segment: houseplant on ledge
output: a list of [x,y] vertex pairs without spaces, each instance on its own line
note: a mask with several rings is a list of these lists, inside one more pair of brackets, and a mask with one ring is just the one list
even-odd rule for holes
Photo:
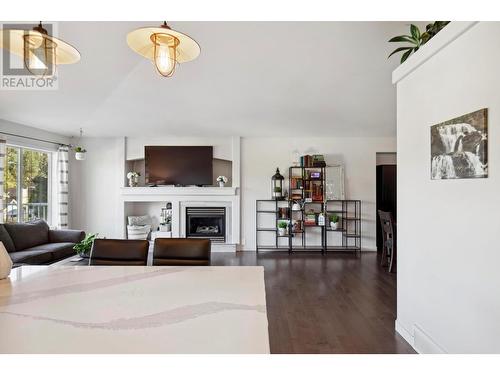
[[406,46],[400,47],[393,51],[388,57],[388,58],[397,53],[405,51],[401,58],[401,64],[406,61],[409,56],[417,51],[422,46],[426,43],[447,25],[451,21],[436,21],[427,25],[425,32],[421,32],[417,26],[413,24],[410,25],[410,35],[402,35],[391,38],[388,42],[401,42],[410,43],[410,46]]
[[228,181],[227,177],[225,176],[218,176],[216,180],[219,186],[220,187],[224,187],[225,183],[229,182]]
[[88,233],[83,240],[76,244],[73,248],[81,258],[87,258],[90,256],[90,252],[94,241],[97,237],[99,233]]

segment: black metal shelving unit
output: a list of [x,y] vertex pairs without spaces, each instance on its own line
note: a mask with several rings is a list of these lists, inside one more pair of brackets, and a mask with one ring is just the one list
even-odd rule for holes
[[[313,167],[291,166],[289,170],[289,195],[288,200],[277,200],[273,199],[256,201],[256,250],[276,250],[287,251],[291,254],[297,251],[315,251],[324,254],[335,251],[353,251],[356,256],[361,253],[361,200],[326,200],[325,196],[326,174],[326,167]],[[308,212],[308,208],[320,205],[319,212],[323,212],[325,216],[325,225],[313,224],[306,225],[304,219]],[[321,245],[312,246],[307,244],[307,232],[315,228],[320,228]],[[274,232],[275,236],[274,246],[268,245],[259,245],[259,232]],[[267,214],[275,214],[275,227],[260,227],[261,217]],[[288,234],[284,236],[278,236],[278,220],[288,220]],[[339,216],[339,226],[336,230],[329,227],[329,215],[334,213]],[[335,240],[341,244],[335,245],[331,235],[333,231],[340,234],[340,238]],[[280,208],[287,208],[287,217],[279,217]],[[294,231],[293,222],[297,220],[301,222],[300,229]],[[294,202],[300,202],[301,210],[293,210]],[[320,172],[319,177],[310,178],[310,172]],[[265,201],[274,208],[261,208]],[[300,245],[295,244],[293,239],[300,239]],[[288,239],[284,244],[281,238]]]
[[[325,246],[324,240],[325,236],[325,227],[317,224],[305,224],[305,217],[308,211],[308,207],[320,206],[320,211],[323,211],[324,207],[326,176],[326,167],[315,167],[293,166],[289,168],[289,194],[291,218],[290,232],[292,236],[290,248],[290,252],[297,251],[320,251],[324,254]],[[317,228],[321,230],[320,239],[321,237],[321,246],[307,246],[307,232]],[[302,223],[300,231],[293,231],[293,220],[298,220]],[[300,234],[300,246],[294,245],[293,239],[296,234]],[[300,210],[292,210],[293,203],[298,202],[303,206]],[[319,173],[319,176],[311,177],[312,173]],[[299,216],[294,218],[294,214]]]
[[[339,225],[335,230],[326,225],[325,232],[325,251],[353,251],[356,255],[361,254],[361,200],[325,200],[325,210],[327,217],[332,214],[338,215],[339,219]],[[329,245],[329,233],[333,232],[341,233],[341,245]]]
[[[259,252],[259,249],[266,250],[276,249],[290,251],[291,243],[291,237],[290,230],[288,235],[280,236],[278,232],[278,221],[283,220],[290,220],[290,213],[289,202],[286,200],[270,199],[268,200],[256,200],[256,251]],[[275,246],[265,245],[259,246],[259,232],[273,232],[275,236]],[[271,214],[275,215],[274,227],[261,227],[259,224],[260,215]],[[286,208],[288,217],[280,218],[280,208]],[[260,207],[264,202],[268,203],[272,206],[274,206],[273,209],[264,209]],[[288,240],[285,247],[280,244],[280,238],[287,238]]]

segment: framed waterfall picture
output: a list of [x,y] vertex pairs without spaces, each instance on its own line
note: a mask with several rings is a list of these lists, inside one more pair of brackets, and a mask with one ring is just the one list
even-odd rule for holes
[[487,108],[485,108],[432,126],[431,127],[431,179],[435,180],[444,179],[483,178],[488,177],[488,133]]

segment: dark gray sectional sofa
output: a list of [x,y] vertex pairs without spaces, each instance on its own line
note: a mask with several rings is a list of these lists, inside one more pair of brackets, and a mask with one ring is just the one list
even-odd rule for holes
[[48,225],[44,220],[37,220],[29,223],[10,223],[0,224],[0,240],[4,245],[8,252],[15,266],[23,264],[36,265],[50,264],[68,257],[75,254],[74,245],[85,237],[85,232],[77,230],[51,230]]

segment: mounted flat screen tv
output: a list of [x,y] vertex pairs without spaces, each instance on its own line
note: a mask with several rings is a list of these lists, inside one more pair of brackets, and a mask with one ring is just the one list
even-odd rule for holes
[[213,146],[145,146],[145,182],[149,185],[213,185]]

